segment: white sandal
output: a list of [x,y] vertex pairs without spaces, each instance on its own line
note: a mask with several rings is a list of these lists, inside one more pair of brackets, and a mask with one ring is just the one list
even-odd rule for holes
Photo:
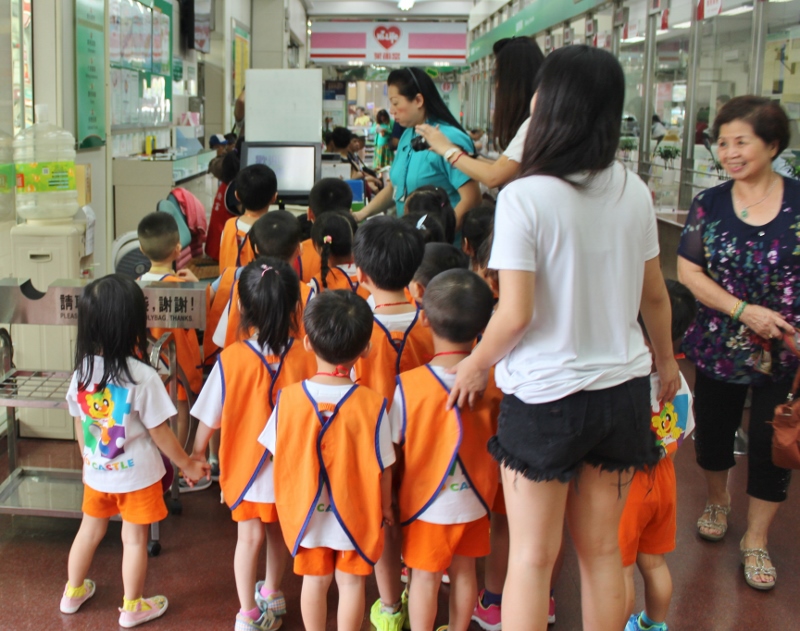
[[[775,567],[765,567],[765,561],[771,561],[768,551],[764,548],[746,549],[741,547],[742,543],[740,543],[740,551],[742,564],[744,567],[744,574],[746,583],[751,587],[757,590],[766,591],[773,589],[777,581],[777,572]],[[773,580],[770,582],[760,582],[753,579],[758,576],[771,576]],[[755,565],[747,565],[746,562],[747,557],[753,557],[757,560]]]
[[[715,504],[706,504],[705,508],[701,516],[697,522],[697,530],[700,537],[708,541],[717,542],[723,539],[727,531],[728,527],[727,523],[722,523],[717,520],[717,516],[721,514],[727,517],[730,514],[731,508],[730,504],[726,506]],[[703,528],[708,529],[718,529],[720,534],[712,534],[702,531]],[[708,514],[708,518],[703,517]]]

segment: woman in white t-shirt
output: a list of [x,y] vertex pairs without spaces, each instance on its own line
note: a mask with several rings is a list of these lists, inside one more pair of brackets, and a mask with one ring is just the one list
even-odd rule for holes
[[623,574],[618,545],[618,526],[632,472],[657,462],[660,456],[650,431],[649,375],[652,360],[636,318],[640,310],[650,336],[662,385],[659,399],[671,400],[680,385],[678,368],[672,353],[669,300],[660,269],[655,216],[647,186],[614,159],[620,132],[625,81],[621,66],[609,52],[577,44],[554,51],[544,62],[532,111],[520,178],[505,188],[499,196],[490,268],[499,270],[500,296],[498,307],[474,353],[460,364],[449,403],[467,404],[485,388],[490,367],[497,363],[495,379],[504,394],[497,436],[489,444],[501,467],[510,533],[509,569],[503,596],[503,630],[546,629],[550,575],[561,540],[565,515],[580,560],[583,626],[595,630],[617,630],[625,627]]
[[210,466],[190,459],[169,427],[168,420],[177,413],[157,372],[140,357],[147,357],[146,307],[143,292],[132,279],[119,275],[109,275],[87,285],[78,302],[76,368],[66,396],[70,414],[75,417],[75,431],[82,452],[84,488],[81,525],[69,554],[67,583],[60,605],[61,613],[74,614],[95,592],[95,583],[86,577],[97,547],[105,535],[109,519],[117,514],[121,516],[124,557],[122,568],[124,595],[119,620],[119,626],[130,628],[160,616],[168,609],[165,596],[142,597],[147,565],[148,526],[165,518],[167,511],[163,498],[162,478],[165,472],[161,451],[183,471],[185,479],[191,484],[210,473]]
[[496,83],[496,104],[492,126],[492,133],[495,139],[495,146],[504,152],[494,162],[478,157],[474,158],[465,154],[442,133],[432,125],[420,125],[416,127],[417,133],[425,138],[433,152],[444,157],[451,165],[485,186],[492,188],[504,185],[513,179],[518,173],[522,159],[523,148],[528,128],[529,105],[535,91],[537,74],[545,56],[534,40],[526,37],[500,39],[494,44]]

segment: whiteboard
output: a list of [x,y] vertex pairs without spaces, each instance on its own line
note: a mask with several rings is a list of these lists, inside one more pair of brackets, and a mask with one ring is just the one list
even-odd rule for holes
[[245,119],[245,135],[247,141],[321,142],[323,87],[322,69],[247,69],[246,74]]

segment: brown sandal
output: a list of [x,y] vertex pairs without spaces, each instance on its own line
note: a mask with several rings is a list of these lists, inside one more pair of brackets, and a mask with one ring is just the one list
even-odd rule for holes
[[[757,590],[766,591],[773,589],[775,587],[777,579],[777,572],[775,567],[765,567],[765,561],[771,561],[769,554],[765,548],[748,549],[742,548],[742,543],[740,543],[740,551],[742,564],[744,567],[744,575],[746,583],[751,587]],[[757,576],[771,576],[773,580],[770,582],[760,582],[753,579]],[[747,557],[755,557],[756,561],[755,565],[747,565],[746,562]]]
[[[705,508],[701,516],[697,522],[697,531],[700,537],[708,541],[717,542],[723,539],[727,531],[728,527],[727,523],[722,523],[717,520],[718,515],[721,514],[727,517],[731,509],[730,505],[725,506],[717,504],[706,504]],[[720,530],[719,534],[711,534],[702,531],[702,528]],[[704,517],[708,514],[708,518]]]

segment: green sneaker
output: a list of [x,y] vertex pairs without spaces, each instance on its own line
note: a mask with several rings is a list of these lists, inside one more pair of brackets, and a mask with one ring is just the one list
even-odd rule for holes
[[379,598],[370,609],[370,621],[377,631],[402,631],[405,622],[407,618],[407,610],[402,607],[395,613],[389,613],[382,610],[382,605]]

